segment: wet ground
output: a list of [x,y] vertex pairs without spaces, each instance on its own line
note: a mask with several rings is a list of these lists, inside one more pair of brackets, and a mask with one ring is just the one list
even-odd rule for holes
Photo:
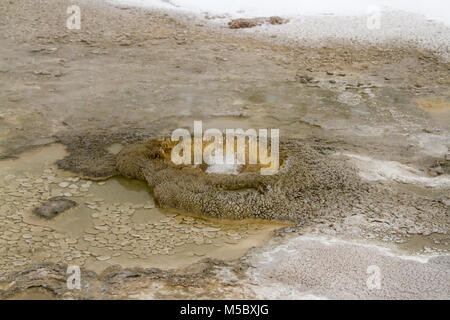
[[[434,53],[406,44],[367,47],[338,45],[318,48],[284,45],[272,39],[253,39],[249,35],[209,27],[203,23],[161,13],[82,2],[83,28],[79,32],[65,29],[65,1],[9,1],[0,3],[0,76],[0,203],[0,292],[3,297],[26,298],[205,298],[280,297],[375,298],[398,297],[448,298],[448,273],[449,229],[450,107],[448,62]],[[194,120],[203,120],[205,128],[279,128],[282,138],[303,139],[329,156],[345,161],[363,181],[385,193],[371,193],[371,207],[354,208],[345,215],[317,217],[303,224],[255,220],[230,221],[214,219],[158,207],[146,183],[120,177],[106,170],[122,147],[130,143],[168,134],[178,127],[192,128]],[[388,285],[400,279],[390,273],[382,295],[364,291],[367,264],[381,258],[379,267],[412,268],[409,274],[400,274],[407,293]],[[51,220],[45,220],[33,214],[32,210],[54,196],[62,196],[77,202],[77,206]],[[354,277],[329,289],[329,284],[336,281],[322,275],[339,261],[349,266],[357,271]],[[83,268],[83,290],[74,292],[66,289],[66,265],[77,265]],[[395,254],[419,257],[443,256],[431,264],[389,257],[359,244],[374,245],[394,250]],[[273,247],[286,246],[292,254],[273,258],[287,263],[262,266],[263,257],[272,255]],[[336,257],[317,236],[351,242],[340,245]],[[438,281],[425,290],[426,278],[416,284],[414,274],[436,273]],[[315,252],[319,254],[308,264],[299,264]],[[285,293],[271,290],[275,287],[287,287]],[[386,199],[386,190],[392,190],[391,200]],[[301,286],[288,287],[290,282],[300,282]],[[270,273],[278,276],[275,280],[266,278]],[[296,277],[304,273],[307,280]]]

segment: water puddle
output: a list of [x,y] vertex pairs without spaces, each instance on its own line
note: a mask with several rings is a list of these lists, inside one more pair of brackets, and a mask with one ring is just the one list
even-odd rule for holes
[[0,179],[12,180],[14,174],[24,174],[24,175],[41,170],[45,167],[52,165],[56,161],[65,157],[67,154],[65,147],[59,144],[54,144],[46,147],[26,152],[22,154],[16,159],[12,159],[0,160]]
[[421,234],[415,235],[411,235],[406,239],[404,243],[399,243],[395,246],[400,250],[408,253],[417,254],[447,254],[450,247],[450,236],[444,234],[432,233],[433,234],[425,235]]
[[[111,265],[119,265],[123,267],[157,267],[167,269],[183,267],[205,258],[215,258],[223,260],[237,259],[244,255],[250,248],[260,246],[271,237],[271,231],[287,225],[257,220],[233,221],[206,218],[156,207],[151,194],[145,183],[138,181],[121,178],[113,178],[103,182],[88,181],[57,169],[53,163],[66,154],[64,148],[56,144],[42,149],[23,154],[19,159],[0,161],[0,274],[16,271],[31,263],[43,261],[76,265],[99,272]],[[31,210],[53,196],[62,196],[77,202],[77,206],[60,214],[52,220],[47,220],[36,215]]]

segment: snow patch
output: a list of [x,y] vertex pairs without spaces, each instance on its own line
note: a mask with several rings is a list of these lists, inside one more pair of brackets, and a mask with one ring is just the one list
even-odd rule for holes
[[443,175],[436,177],[430,177],[424,176],[422,172],[415,168],[393,161],[379,160],[364,156],[352,154],[343,154],[348,157],[349,157],[358,168],[360,170],[359,175],[363,178],[370,181],[375,181],[392,180],[404,183],[423,184],[429,187],[450,187],[450,179],[449,175]]
[[171,9],[198,14],[223,15],[234,18],[246,18],[275,15],[292,17],[302,15],[338,15],[343,16],[366,15],[370,9],[375,7],[385,10],[394,11],[398,10],[415,13],[422,15],[429,19],[433,19],[450,25],[450,2],[447,1],[435,0],[422,1],[418,0],[361,0],[357,1],[351,0],[304,0],[300,1],[296,0],[229,0],[225,1],[221,0],[112,0],[112,2],[145,7],[165,9]]

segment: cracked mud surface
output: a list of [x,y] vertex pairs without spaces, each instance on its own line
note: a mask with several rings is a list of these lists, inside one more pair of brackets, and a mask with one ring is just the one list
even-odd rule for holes
[[[313,49],[254,39],[247,34],[215,28],[185,18],[131,8],[125,9],[82,0],[83,28],[79,32],[65,29],[66,1],[1,1],[0,6],[0,158],[0,292],[2,298],[17,298],[41,287],[35,295],[56,298],[230,298],[267,297],[265,288],[297,281],[303,285],[275,297],[298,297],[305,292],[324,297],[435,297],[432,286],[422,291],[425,282],[401,274],[409,295],[390,285],[379,295],[358,290],[360,282],[341,283],[334,292],[321,282],[320,272],[307,274],[303,280],[297,276],[317,265],[333,265],[324,248],[312,240],[306,247],[319,258],[308,263],[289,254],[282,266],[262,265],[262,259],[280,244],[302,249],[291,237],[328,237],[392,247],[410,255],[441,256],[425,264],[406,264],[412,274],[437,272],[441,283],[448,283],[449,218],[449,143],[450,131],[449,63],[433,53],[404,43],[383,47],[333,46]],[[254,181],[277,185],[278,208],[262,208],[254,212],[223,206],[218,210],[192,207],[192,184],[181,185],[188,193],[181,206],[170,205],[179,190],[168,193],[156,186],[162,181],[152,175],[150,194],[145,184],[121,178],[116,167],[117,157],[125,146],[168,135],[173,129],[184,127],[192,130],[193,120],[202,120],[205,126],[221,128],[279,128],[287,150],[297,157],[290,175]],[[54,196],[64,196],[82,204],[56,217],[53,223],[33,217],[32,210]],[[357,253],[357,280],[378,253],[344,244],[339,248],[343,262]],[[217,217],[259,218],[289,220],[290,224],[248,220],[230,222],[172,211],[160,207],[173,207]],[[70,292],[66,285],[66,265],[82,266],[83,290]],[[380,258],[384,264],[404,268],[403,260]],[[449,291],[433,282],[440,298],[449,298]],[[214,187],[209,192],[205,199],[214,198]],[[352,295],[344,290],[345,286],[355,288]],[[276,279],[268,280],[266,274],[276,274]]]

